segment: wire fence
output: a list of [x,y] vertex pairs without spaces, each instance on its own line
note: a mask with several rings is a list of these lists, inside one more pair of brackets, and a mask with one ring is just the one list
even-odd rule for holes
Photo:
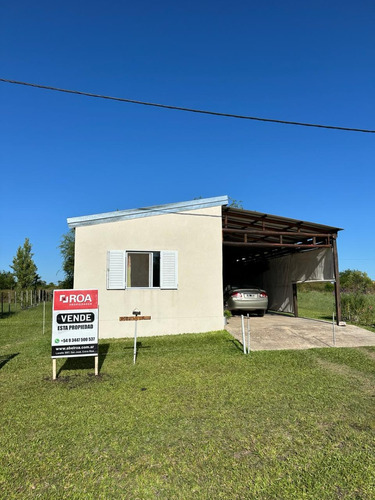
[[0,318],[15,312],[37,306],[39,303],[52,301],[53,297],[53,290],[39,289],[32,289],[30,290],[4,290],[0,291]]

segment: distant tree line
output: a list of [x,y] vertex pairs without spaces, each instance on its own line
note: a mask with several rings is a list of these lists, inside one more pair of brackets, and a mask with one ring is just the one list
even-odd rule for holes
[[375,282],[373,282],[366,272],[364,272],[357,270],[352,270],[348,269],[340,273],[340,280],[341,288],[342,292],[351,293],[370,294],[375,293]]
[[[31,290],[53,288],[57,286],[53,283],[47,284],[38,274],[38,270],[33,258],[32,246],[28,238],[25,238],[24,244],[18,247],[16,254],[13,259],[12,263],[9,267],[14,271],[8,271],[4,270],[0,271],[0,290]],[[74,230],[70,230],[69,232],[63,235],[59,247],[63,261],[62,267],[65,276],[63,280],[58,283],[58,288],[73,288],[74,266],[74,251],[75,235]]]
[[[340,286],[342,294],[375,294],[375,282],[371,280],[367,273],[357,270],[348,269],[339,273],[340,281]],[[334,287],[333,283],[329,282],[313,282],[309,283],[302,283],[298,286],[301,291],[333,291]]]

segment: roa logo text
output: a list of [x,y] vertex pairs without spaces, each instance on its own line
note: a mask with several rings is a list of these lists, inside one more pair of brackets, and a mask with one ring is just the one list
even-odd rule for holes
[[68,295],[61,295],[60,298],[60,302],[67,303],[77,303],[92,302],[92,299],[90,294],[81,294],[73,295],[75,294],[72,294]]

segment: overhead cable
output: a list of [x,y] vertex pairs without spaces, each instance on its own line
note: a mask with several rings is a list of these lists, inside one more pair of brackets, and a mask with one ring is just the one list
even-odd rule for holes
[[299,126],[345,131],[367,133],[375,133],[375,130],[349,127],[344,127],[310,123],[283,120],[250,116],[219,112],[175,106],[157,103],[148,102],[130,99],[91,93],[81,91],[65,89],[49,86],[1,78],[0,81],[7,83],[28,86],[48,90],[97,98],[117,101],[141,105],[188,112],[222,117],[249,120]]

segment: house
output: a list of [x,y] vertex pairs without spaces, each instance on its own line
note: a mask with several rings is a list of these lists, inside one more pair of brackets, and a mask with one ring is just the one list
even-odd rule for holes
[[102,338],[125,337],[134,335],[134,323],[118,321],[121,316],[131,316],[134,309],[139,309],[142,315],[152,316],[150,321],[142,321],[141,336],[212,331],[223,329],[223,287],[241,281],[265,287],[270,295],[270,307],[274,310],[297,313],[296,283],[303,281],[333,281],[337,284],[336,303],[339,322],[341,311],[340,307],[336,240],[338,228],[229,207],[226,196],[71,218],[68,218],[68,226],[76,229],[74,289],[99,289],[99,331]]

